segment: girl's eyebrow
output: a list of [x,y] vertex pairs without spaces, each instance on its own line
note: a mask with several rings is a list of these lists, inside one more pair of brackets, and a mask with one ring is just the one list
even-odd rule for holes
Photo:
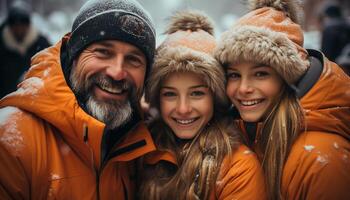
[[253,66],[254,70],[256,68],[266,67],[270,67],[268,65],[260,63],[258,63]]
[[[190,89],[201,88],[201,87],[208,88],[208,86],[206,85],[196,85],[189,87]],[[161,89],[177,89],[175,87],[167,86],[162,86]]]

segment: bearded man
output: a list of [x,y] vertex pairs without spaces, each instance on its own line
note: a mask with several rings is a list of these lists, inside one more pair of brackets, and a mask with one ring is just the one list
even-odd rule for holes
[[90,0],[83,5],[74,21],[71,32],[67,34],[55,45],[37,54],[32,60],[31,68],[16,91],[8,95],[0,101],[0,186],[0,199],[133,199],[136,173],[134,165],[136,159],[149,152],[156,149],[143,121],[139,102],[143,92],[144,83],[153,61],[155,46],[155,31],[149,16],[139,3],[133,0]]

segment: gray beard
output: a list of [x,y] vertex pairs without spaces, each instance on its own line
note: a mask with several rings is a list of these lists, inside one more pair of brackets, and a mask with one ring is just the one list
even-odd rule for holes
[[100,101],[95,98],[91,93],[89,89],[90,88],[89,81],[80,81],[75,69],[73,69],[70,76],[70,80],[73,92],[77,95],[83,96],[85,100],[82,102],[85,107],[85,111],[92,116],[98,120],[106,124],[106,128],[114,129],[123,125],[127,123],[131,119],[133,111],[131,99],[137,99],[136,91],[133,91],[129,88],[132,93],[126,101]]
[[117,128],[126,123],[131,119],[132,115],[132,111],[133,111],[131,107],[130,101],[122,102],[116,101],[112,103],[106,102],[99,102],[95,100],[93,96],[90,95],[87,100],[85,105],[88,113],[100,121],[104,122],[108,128],[113,129]]

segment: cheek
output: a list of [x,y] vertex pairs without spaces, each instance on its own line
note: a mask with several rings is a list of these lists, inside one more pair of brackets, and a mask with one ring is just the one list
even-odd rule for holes
[[166,101],[161,98],[160,99],[160,112],[163,119],[167,119],[165,118],[171,113],[171,109],[172,111],[174,106],[170,102]]
[[77,71],[80,77],[84,77],[84,79],[86,79],[99,72],[106,68],[109,64],[107,62],[96,57],[93,53],[89,52],[84,52],[78,57],[76,68],[77,66]]
[[237,88],[234,83],[228,82],[226,88],[226,95],[231,99],[235,94],[235,92]]
[[261,87],[261,91],[264,91],[265,96],[270,97],[272,99],[276,97],[277,97],[281,90],[281,83],[276,81],[277,82],[269,82],[265,84],[261,84],[260,89]]
[[205,116],[206,120],[207,123],[212,117],[214,113],[214,109],[213,100],[212,98],[207,98],[209,99],[206,99],[200,102],[193,104],[196,105],[197,109],[197,110],[201,110],[202,114]]
[[145,75],[145,71],[143,70],[137,70],[133,71],[129,71],[129,74],[132,80],[135,84],[137,88],[142,88],[142,87],[144,83]]

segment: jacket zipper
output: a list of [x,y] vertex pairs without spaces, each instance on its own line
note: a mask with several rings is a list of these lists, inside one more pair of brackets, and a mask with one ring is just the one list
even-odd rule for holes
[[99,183],[99,173],[97,168],[95,168],[94,164],[94,160],[93,151],[91,147],[88,142],[88,127],[84,122],[83,127],[83,138],[84,142],[87,146],[90,152],[91,160],[91,166],[92,170],[95,174],[96,180],[96,190],[97,200],[101,199],[100,198]]
[[[100,176],[105,166],[107,165],[108,161],[117,156],[124,153],[141,147],[145,145],[146,145],[146,141],[144,140],[139,141],[122,148],[115,151],[108,152],[106,160],[102,160],[101,166],[99,170],[94,167],[94,160],[93,153],[92,149],[88,143],[88,128],[86,124],[84,124],[84,132],[83,136],[85,144],[88,146],[91,153],[92,166],[94,173],[95,171],[96,183],[96,187],[97,199],[100,200],[100,191],[99,187],[100,183]],[[128,199],[128,196],[127,189],[123,180],[122,178],[122,184],[124,192],[125,199]],[[134,128],[138,126],[140,122],[137,122],[128,132],[128,133],[132,131]],[[114,149],[118,144],[119,143],[115,143],[112,149]]]

